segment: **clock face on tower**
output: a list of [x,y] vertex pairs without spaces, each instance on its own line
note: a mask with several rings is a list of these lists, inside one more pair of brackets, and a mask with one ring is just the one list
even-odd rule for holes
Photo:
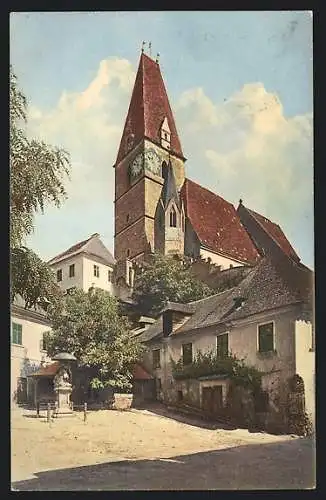
[[144,160],[143,153],[139,153],[134,159],[130,166],[130,174],[133,179],[137,177],[141,174],[143,170]]
[[160,175],[161,173],[161,161],[159,156],[156,151],[152,148],[145,150],[144,156],[145,160],[145,169],[150,171],[151,172],[156,175]]

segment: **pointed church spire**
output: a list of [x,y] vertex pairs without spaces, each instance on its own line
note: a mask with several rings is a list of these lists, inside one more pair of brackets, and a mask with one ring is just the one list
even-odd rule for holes
[[163,80],[158,63],[153,60],[142,51],[135,82],[117,157],[116,163],[120,162],[132,148],[136,146],[142,139],[146,138],[161,146],[161,129],[163,121],[167,120],[171,135],[170,140],[170,152],[183,159],[184,158],[174,119]]
[[162,191],[162,200],[165,209],[169,203],[172,199],[180,209],[180,198],[177,190],[174,173],[173,172],[173,168],[169,160],[169,164],[163,167],[163,171],[164,183]]

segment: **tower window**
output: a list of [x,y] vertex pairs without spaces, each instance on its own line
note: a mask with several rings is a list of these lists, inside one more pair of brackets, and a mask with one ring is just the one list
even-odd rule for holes
[[127,257],[130,257],[130,249],[127,249]]
[[161,143],[164,147],[169,148],[170,145],[171,133],[168,122],[166,117],[165,117],[161,127]]
[[170,227],[176,227],[177,225],[177,221],[176,212],[174,207],[173,206],[170,212]]
[[130,287],[134,286],[133,285],[133,269],[131,268],[129,268],[128,277],[128,282]]

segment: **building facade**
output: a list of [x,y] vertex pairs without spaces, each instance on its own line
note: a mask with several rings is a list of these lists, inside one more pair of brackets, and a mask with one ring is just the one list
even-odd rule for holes
[[218,375],[190,381],[181,381],[174,379],[172,361],[181,362],[183,366],[190,365],[199,352],[204,353],[210,351],[222,357],[229,353],[245,361],[246,365],[256,367],[262,374],[262,390],[268,395],[267,418],[273,424],[281,427],[285,424],[287,417],[286,412],[290,381],[296,375],[300,376],[304,385],[305,409],[313,423],[315,416],[315,368],[314,337],[311,306],[309,304],[312,287],[312,273],[301,265],[294,264],[288,257],[274,260],[266,257],[242,279],[238,285],[210,297],[188,304],[169,304],[159,319],[137,337],[148,347],[143,363],[156,378],[159,395],[164,401],[172,403],[185,400],[202,409],[205,389],[212,388],[220,391],[222,408],[226,406],[230,381]]
[[24,301],[17,296],[11,308],[11,400],[12,404],[26,403],[32,397],[31,392],[33,390],[30,384],[29,376],[40,368],[41,364],[51,361],[47,356],[44,338],[44,333],[50,329],[49,323],[43,310],[37,307],[32,309],[24,309]]
[[55,273],[57,282],[61,289],[68,293],[73,288],[78,288],[87,291],[93,286],[109,292],[110,294],[115,295],[114,282],[114,274],[115,260],[109,251],[102,242],[98,233],[95,233],[89,238],[74,245],[50,260],[48,263]]

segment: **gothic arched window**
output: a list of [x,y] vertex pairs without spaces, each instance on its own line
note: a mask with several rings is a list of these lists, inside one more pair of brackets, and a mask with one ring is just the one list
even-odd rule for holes
[[170,213],[170,227],[176,227],[177,225],[177,215],[174,207],[172,207]]

